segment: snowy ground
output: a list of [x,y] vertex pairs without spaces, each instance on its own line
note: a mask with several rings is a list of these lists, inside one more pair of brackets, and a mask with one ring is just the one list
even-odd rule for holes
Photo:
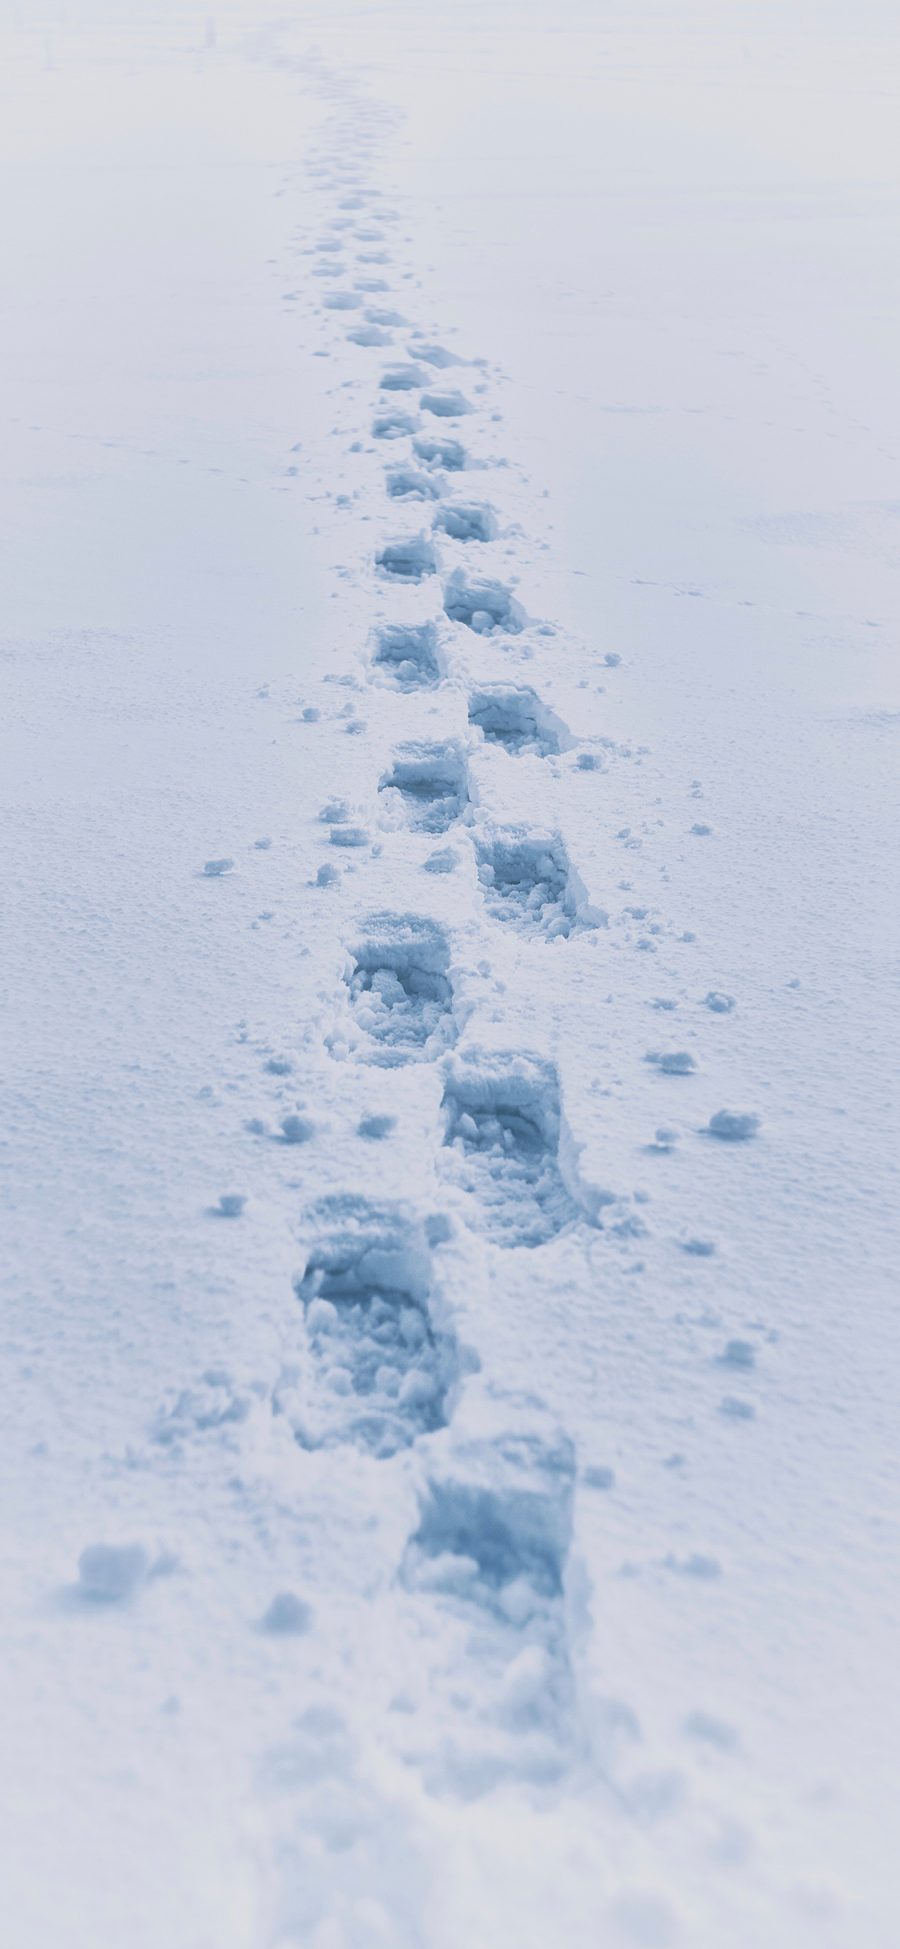
[[3,875],[2,1854],[13,1949],[669,1949],[895,1949],[898,1617],[896,915],[900,389],[896,386],[899,24],[887,5],[421,2],[199,6],[39,0],[0,8],[5,253],[1,766]]

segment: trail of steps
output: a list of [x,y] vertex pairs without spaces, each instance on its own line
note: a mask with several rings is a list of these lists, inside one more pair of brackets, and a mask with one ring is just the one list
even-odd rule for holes
[[[429,1269],[447,1249],[441,1224],[425,1253],[426,1223],[364,1202],[349,1185],[306,1214],[301,1233],[312,1240],[296,1288],[304,1313],[308,1353],[289,1410],[299,1440],[309,1446],[350,1443],[392,1468],[411,1447],[423,1453],[418,1519],[398,1568],[405,1604],[449,1613],[480,1646],[475,1660],[456,1639],[450,1670],[428,1667],[444,1730],[438,1752],[410,1733],[405,1746],[430,1781],[469,1795],[510,1776],[547,1781],[560,1779],[577,1748],[577,1714],[562,1602],[576,1466],[573,1446],[538,1401],[508,1396],[500,1374],[465,1375],[480,1364],[477,1321],[462,1292],[457,1303],[469,1352],[431,1319]],[[394,223],[360,173],[356,200],[379,233],[387,303],[349,331],[369,376],[358,392],[358,438],[402,449],[383,474],[383,509],[433,510],[429,526],[384,533],[373,549],[383,613],[370,632],[364,681],[394,693],[396,738],[389,762],[373,781],[386,861],[393,846],[446,835],[454,844],[420,859],[430,874],[467,872],[467,960],[490,966],[494,929],[516,932],[525,952],[565,951],[572,935],[593,925],[560,833],[482,818],[469,760],[478,750],[542,767],[574,742],[533,683],[466,673],[476,646],[489,640],[501,657],[531,628],[527,611],[505,575],[480,566],[502,534],[503,512],[486,498],[457,494],[453,482],[479,468],[478,435],[485,385],[476,367],[466,389],[435,380],[463,361],[407,325],[393,307]],[[427,907],[366,915],[348,945],[344,990],[327,1048],[356,1067],[437,1070],[431,1144],[433,1181],[480,1252],[534,1252],[587,1221],[560,1168],[560,1092],[555,1067],[541,1056],[478,1048],[478,1012],[459,1006],[456,938]],[[412,703],[448,693],[461,702],[464,729],[452,736],[419,736]],[[344,251],[319,315],[356,310],[359,291],[369,287]],[[337,113],[332,141],[353,144],[352,126]],[[390,588],[401,584],[405,608],[391,610]],[[336,195],[329,215],[333,226],[346,199]],[[456,431],[465,418],[472,447]],[[378,359],[390,339],[391,364]],[[465,1691],[471,1706],[453,1709]]]
[[[644,1219],[603,1191],[584,1196],[568,1140],[550,983],[582,954],[586,1005],[596,1004],[602,915],[584,888],[553,790],[564,765],[588,788],[615,753],[575,734],[576,715],[554,709],[555,626],[535,620],[519,588],[500,489],[478,492],[497,415],[482,368],[418,331],[397,216],[369,185],[385,125],[334,77],[319,74],[316,84],[337,101],[310,176],[321,235],[310,239],[312,316],[355,373],[341,401],[347,507],[367,466],[380,483],[381,525],[359,530],[357,556],[340,574],[364,579],[372,601],[356,654],[334,668],[347,733],[361,737],[374,699],[390,728],[358,804],[339,769],[320,818],[328,855],[313,883],[323,890],[316,923],[333,943],[335,974],[316,1035],[362,1149],[377,1157],[385,1196],[361,1188],[345,1145],[328,1196],[307,1197],[298,1175],[296,1312],[273,1405],[312,1467],[347,1454],[351,1471],[378,1470],[382,1501],[405,1508],[408,1527],[393,1549],[390,1589],[379,1594],[394,1690],[388,1710],[372,1704],[373,1738],[414,1768],[432,1791],[468,1799],[510,1782],[561,1792],[578,1777],[589,1745],[570,1625],[570,1553],[578,1460],[572,1440],[540,1398],[514,1391],[493,1359],[485,1317],[523,1261],[552,1265],[561,1249],[587,1256],[607,1201],[611,1238],[638,1240]],[[246,1413],[211,1369],[202,1386],[178,1399],[156,1433],[163,1444]],[[390,1142],[414,1098],[422,1113],[423,1190],[390,1180]],[[504,1019],[504,970],[513,963],[532,971],[533,1037],[517,1040]],[[620,881],[617,939],[652,953],[661,922],[630,901]],[[298,1743],[343,1750],[340,1718],[299,1729]],[[300,1144],[309,1119],[298,1109],[280,1121],[283,1140]],[[358,1115],[359,1077],[386,1085],[374,1108]],[[663,1057],[653,1061],[662,1076],[688,1073]],[[439,376],[463,365],[465,391]],[[365,877],[377,864],[380,890],[374,903]],[[354,1762],[338,1756],[334,1767],[349,1781]],[[629,830],[618,837],[630,851],[641,839]]]

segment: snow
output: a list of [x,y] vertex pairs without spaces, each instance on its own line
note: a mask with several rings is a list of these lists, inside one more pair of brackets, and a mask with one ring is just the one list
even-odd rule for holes
[[896,11],[873,0],[600,4],[446,0],[188,8],[163,0],[1,7],[6,260],[1,767],[3,874],[2,1803],[4,1897],[21,1949],[290,1949],[549,1949],[895,1949],[898,1636],[895,1041],[897,733]]

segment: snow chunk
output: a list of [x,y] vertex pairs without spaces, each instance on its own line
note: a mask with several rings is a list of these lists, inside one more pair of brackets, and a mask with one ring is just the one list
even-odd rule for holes
[[745,1141],[755,1136],[760,1127],[760,1117],[754,1113],[730,1111],[723,1109],[711,1116],[707,1128],[709,1134],[726,1141]]
[[131,1597],[145,1581],[149,1570],[149,1561],[146,1550],[139,1544],[117,1545],[98,1543],[85,1547],[78,1560],[78,1593],[90,1602],[103,1604],[121,1602]]
[[312,1622],[312,1610],[308,1603],[291,1591],[282,1591],[273,1598],[261,1620],[261,1629],[266,1633],[279,1636],[296,1636],[306,1634]]

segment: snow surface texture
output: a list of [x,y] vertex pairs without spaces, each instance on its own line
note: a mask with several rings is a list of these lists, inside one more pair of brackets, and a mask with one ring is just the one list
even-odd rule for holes
[[4,1041],[2,1879],[15,1949],[755,1949],[896,1949],[900,1918],[891,1818],[897,1787],[896,1127],[892,1120],[897,595],[896,15],[876,5],[459,4],[216,6],[42,0],[1,10],[7,258],[2,751]]

